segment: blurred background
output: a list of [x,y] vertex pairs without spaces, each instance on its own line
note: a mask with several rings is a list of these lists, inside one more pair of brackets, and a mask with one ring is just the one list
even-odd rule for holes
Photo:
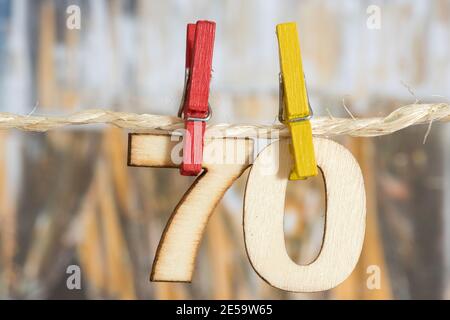
[[[424,144],[427,126],[417,126],[389,136],[374,138],[333,138],[350,149],[359,162],[364,174],[368,203],[366,239],[360,261],[352,275],[334,290],[311,294],[287,293],[271,287],[256,275],[246,257],[242,229],[242,200],[247,173],[227,192],[210,221],[203,239],[192,284],[150,283],[148,278],[158,241],[174,207],[194,179],[180,176],[177,169],[127,168],[127,131],[105,126],[84,126],[44,133],[0,131],[0,298],[7,299],[230,299],[450,299],[450,126],[435,123]],[[421,1],[295,0],[238,1],[58,0],[0,0],[0,112],[38,115],[62,115],[89,108],[169,115],[176,115],[183,88],[186,24],[201,19],[215,20],[217,25],[210,101],[214,111],[212,122],[275,124],[278,105],[278,52],[275,30],[276,23],[297,21],[309,94],[315,116],[371,117],[385,115],[399,106],[416,102],[447,102],[450,83],[450,0]],[[285,235],[288,253],[297,263],[308,264],[317,256],[322,242],[325,208],[322,178],[318,177],[304,182],[290,182],[286,196]],[[68,290],[69,265],[80,266],[82,290]],[[67,24],[74,11],[66,11],[71,4],[79,7],[80,25],[71,29]]]

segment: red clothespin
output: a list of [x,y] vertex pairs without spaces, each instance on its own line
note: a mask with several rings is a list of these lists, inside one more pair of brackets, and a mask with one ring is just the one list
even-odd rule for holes
[[215,32],[215,22],[207,21],[199,21],[195,24],[188,24],[187,29],[186,57],[185,86],[178,116],[185,118],[185,132],[183,152],[183,161],[180,168],[181,175],[196,176],[202,171],[203,150],[203,146],[206,123],[209,119],[211,115],[211,109],[209,105],[209,93],[211,76],[212,62]]

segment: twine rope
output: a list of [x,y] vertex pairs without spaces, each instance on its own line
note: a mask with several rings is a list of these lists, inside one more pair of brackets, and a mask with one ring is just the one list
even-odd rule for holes
[[[121,128],[139,132],[147,132],[169,134],[176,133],[183,128],[183,120],[177,117],[146,114],[138,114],[95,109],[78,112],[67,116],[52,116],[20,115],[8,113],[0,113],[0,129],[17,129],[27,131],[43,132],[73,125],[100,124],[110,124]],[[436,121],[450,122],[450,105],[445,103],[436,104],[413,104],[400,107],[385,117],[365,118],[336,118],[331,116],[327,117],[315,117],[311,120],[313,135],[326,137],[344,135],[363,137],[372,137],[390,134],[411,126],[421,124],[431,124]],[[288,130],[283,124],[271,125],[216,124],[208,126],[207,135],[211,137],[257,137],[276,138],[289,136]]]

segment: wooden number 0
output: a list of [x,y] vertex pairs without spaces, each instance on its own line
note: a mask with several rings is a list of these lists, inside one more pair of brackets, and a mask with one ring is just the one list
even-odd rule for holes
[[[284,213],[284,200],[289,171],[292,165],[287,140],[272,143],[259,154],[252,167],[246,187],[244,210],[244,230],[246,246],[249,258],[256,272],[270,284],[284,290],[305,292],[327,290],[337,285],[351,273],[359,257],[363,242],[365,227],[365,194],[362,176],[358,164],[345,148],[330,140],[315,138],[314,143],[317,162],[323,173],[327,195],[327,208],[324,238],[320,254],[314,262],[306,266],[297,265],[288,256],[284,243],[283,219]],[[217,138],[205,140],[203,165],[206,170],[197,179],[178,204],[167,224],[156,253],[151,275],[151,281],[166,281],[191,282],[198,248],[208,220],[215,207],[225,192],[250,165],[253,153],[253,142],[246,139]],[[177,143],[171,140],[170,136],[150,134],[130,134],[128,163],[132,166],[177,167],[170,158]],[[271,170],[274,164],[278,166],[278,170]]]
[[[253,165],[248,179],[244,202],[244,235],[248,256],[256,272],[271,285],[287,291],[310,292],[326,290],[334,287],[347,278],[355,267],[361,253],[365,230],[365,194],[362,176],[359,166],[349,151],[340,145],[330,140],[314,138],[314,144],[317,163],[323,174],[325,184],[327,204],[323,242],[318,258],[309,265],[298,265],[291,260],[286,251],[283,227],[285,192],[292,163],[287,141],[271,144],[261,152]],[[267,164],[279,162],[276,174],[268,174]],[[280,147],[279,153],[273,150]]]

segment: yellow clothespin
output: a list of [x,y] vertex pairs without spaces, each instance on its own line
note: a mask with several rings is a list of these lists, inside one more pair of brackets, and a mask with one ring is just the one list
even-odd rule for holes
[[297,31],[296,23],[283,23],[276,26],[279,48],[279,52],[281,72],[280,77],[280,93],[279,120],[289,127],[292,139],[291,151],[294,156],[294,167],[290,174],[289,180],[298,180],[317,175],[318,172],[316,163],[312,138],[312,130],[310,120],[313,114],[309,104],[302,64],[300,48]]

